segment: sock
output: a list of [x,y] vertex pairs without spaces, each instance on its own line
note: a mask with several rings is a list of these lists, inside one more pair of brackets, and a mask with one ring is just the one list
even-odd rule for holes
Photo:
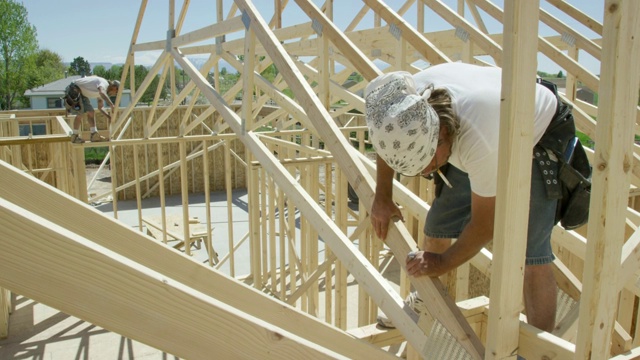
[[90,129],[91,133],[93,133],[97,132],[97,127],[91,127]]

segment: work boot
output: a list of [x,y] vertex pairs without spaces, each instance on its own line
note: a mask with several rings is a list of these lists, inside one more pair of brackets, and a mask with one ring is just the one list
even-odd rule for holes
[[[417,313],[419,317],[426,313],[427,313],[427,308],[423,301],[418,296],[417,292],[411,292],[405,300],[405,304],[415,312]],[[381,314],[377,316],[377,324],[382,327],[391,329],[395,328],[395,327],[391,319],[389,319],[385,314]]]
[[78,135],[80,134],[72,134],[70,140],[71,138],[71,143],[78,144],[84,143],[85,141]]
[[93,142],[104,142],[109,140],[103,136],[102,136],[97,132],[95,132],[91,134],[90,141]]

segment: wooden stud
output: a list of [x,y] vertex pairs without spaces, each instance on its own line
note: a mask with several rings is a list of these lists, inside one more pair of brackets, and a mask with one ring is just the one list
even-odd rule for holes
[[[529,203],[531,176],[531,160],[533,145],[533,129],[536,62],[536,50],[526,46],[537,37],[537,13],[539,6],[539,1],[505,3],[505,48],[501,98],[500,143],[498,159],[498,182],[496,200],[493,251],[494,255],[491,282],[491,293],[492,305],[489,313],[488,334],[485,356],[488,359],[499,359],[513,354],[518,347],[518,336],[519,316],[522,300],[520,289],[523,288],[524,264],[528,223],[528,207],[520,205]],[[512,210],[518,208],[517,212]]]
[[[640,70],[633,61],[640,56],[640,44],[638,40],[640,29],[636,16],[640,11],[640,2],[624,0],[605,0],[603,55],[601,69],[601,86],[599,100],[598,121],[595,140],[598,145],[593,163],[593,182],[590,209],[586,262],[585,272],[583,278],[592,280],[583,283],[583,290],[575,358],[605,358],[609,356],[609,343],[611,339],[617,295],[616,276],[624,240],[623,235],[631,165],[629,159],[633,158],[633,126],[636,116],[637,86],[640,80]],[[619,179],[615,183],[609,179]]]

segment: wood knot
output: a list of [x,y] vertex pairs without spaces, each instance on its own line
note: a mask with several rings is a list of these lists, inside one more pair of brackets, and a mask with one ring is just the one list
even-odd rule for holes
[[598,164],[598,170],[603,171],[606,169],[607,165],[605,162],[603,162]]
[[284,339],[284,337],[283,335],[278,333],[279,332],[272,332],[271,334],[271,338],[274,340],[279,341],[283,339]]

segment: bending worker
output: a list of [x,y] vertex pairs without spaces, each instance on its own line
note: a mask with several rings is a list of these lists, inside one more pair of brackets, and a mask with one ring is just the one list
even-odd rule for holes
[[[431,176],[440,169],[449,186],[440,186],[426,219],[423,243],[415,258],[407,258],[407,271],[410,276],[424,276],[437,277],[454,269],[472,258],[493,238],[497,179],[501,89],[501,69],[461,63],[449,63],[432,66],[414,75],[404,72],[394,72],[380,76],[370,83],[365,90],[366,118],[372,142],[377,152],[377,183],[371,218],[375,233],[384,241],[391,218],[405,219],[392,199],[392,183],[395,172],[407,176]],[[524,303],[528,323],[546,331],[554,329],[557,287],[551,265],[554,258],[550,242],[551,231],[554,225],[557,199],[548,198],[542,174],[536,161],[532,159],[531,191],[524,279]],[[537,83],[534,120],[534,145],[541,139],[557,110],[558,102],[553,92]],[[419,313],[426,309],[414,292],[406,301]],[[379,317],[379,323],[384,326],[393,326],[385,317]],[[551,169],[557,172],[557,164],[550,162]]]
[[116,96],[119,88],[119,81],[108,81],[102,77],[94,76],[87,76],[76,80],[67,86],[65,92],[64,105],[68,112],[76,115],[73,125],[73,133],[70,140],[74,143],[82,143],[85,141],[80,137],[79,128],[86,113],[91,132],[90,139],[91,142],[95,142],[106,141],[107,139],[98,133],[95,121],[95,112],[89,99],[93,98],[97,99],[98,108],[111,122],[111,115],[104,110],[104,101],[110,106],[112,112],[115,107],[109,96]]

